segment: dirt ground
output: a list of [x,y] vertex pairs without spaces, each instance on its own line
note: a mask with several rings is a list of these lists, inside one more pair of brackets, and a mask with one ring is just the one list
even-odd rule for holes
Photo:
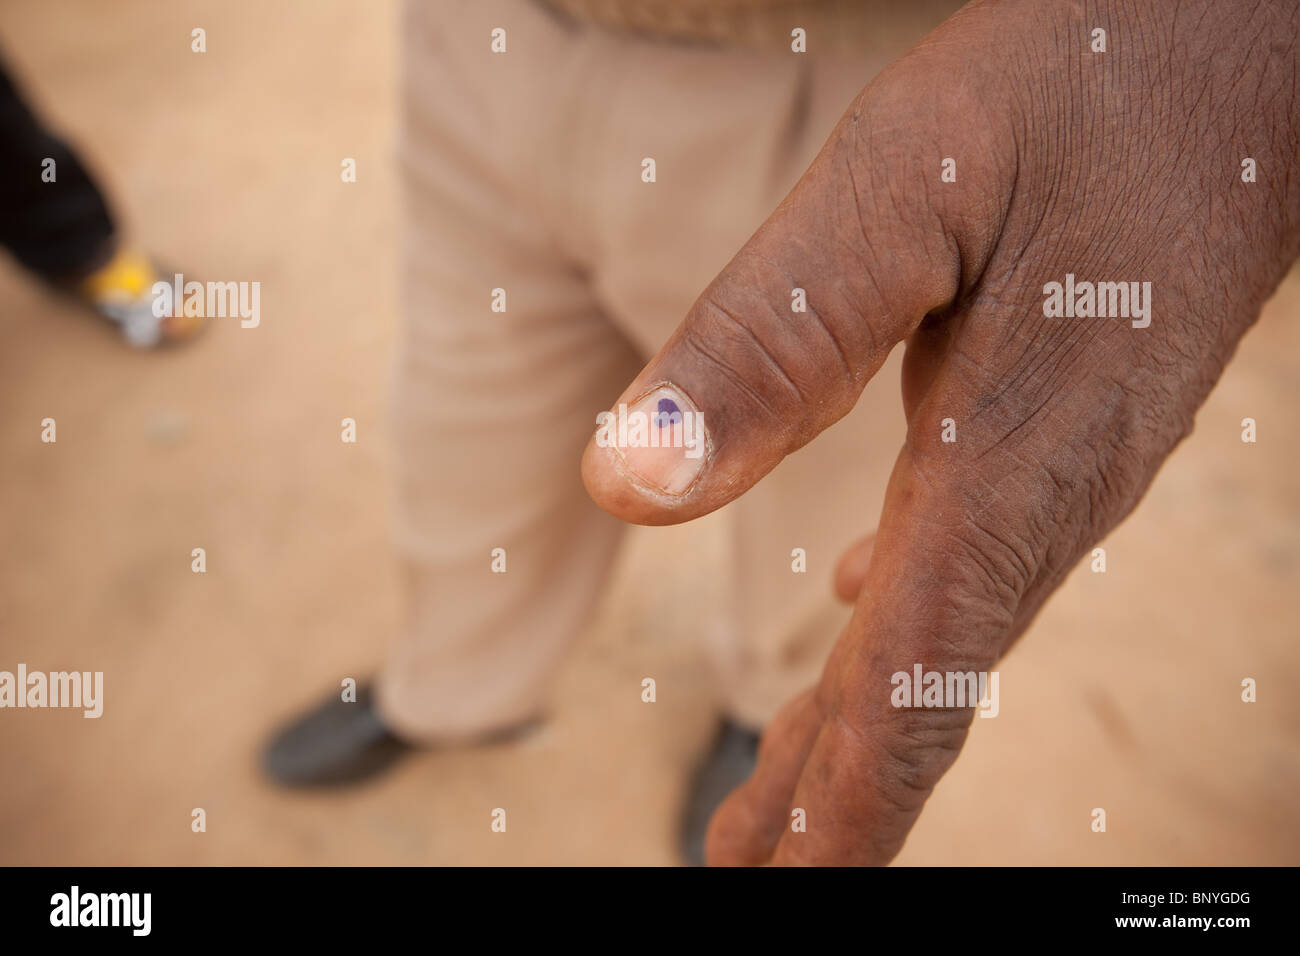
[[[708,584],[724,518],[674,530],[636,530],[600,613],[555,684],[553,721],[515,743],[419,756],[376,785],[349,793],[306,796],[277,792],[259,777],[255,755],[269,728],[346,677],[372,671],[398,618],[398,577],[389,544],[387,381],[398,308],[394,285],[395,4],[304,0],[216,2],[4,0],[0,43],[47,113],[85,149],[135,233],[182,270],[261,281],[263,325],[254,335],[221,321],[197,347],[165,355],[132,353],[77,309],[0,262],[0,669],[104,670],[106,711],[99,721],[57,709],[0,711],[0,862],[87,864],[673,864],[673,824],[690,764],[708,741],[712,717],[686,612]],[[1108,573],[1078,569],[1001,668],[1001,715],[976,722],[964,754],[932,798],[899,864],[1300,864],[1300,650],[1295,643],[1300,596],[1300,279],[1292,274],[1136,515],[1107,541]],[[625,691],[649,672],[677,691],[650,708]],[[633,584],[652,568],[672,599],[650,603]],[[340,188],[340,158],[357,159],[358,183]],[[492,808],[509,808],[508,833],[490,832]],[[358,444],[339,442],[341,418],[358,421]],[[192,27],[207,29],[208,53],[189,52]],[[207,549],[207,574],[190,573],[193,547]],[[40,421],[57,419],[57,444],[40,442]],[[1239,700],[1244,677],[1258,680],[1258,703]],[[1240,441],[1240,421],[1257,419],[1258,443]],[[1092,808],[1107,809],[1107,833],[1090,831]],[[206,810],[207,832],[190,831],[194,807]],[[680,556],[663,578],[669,548]]]

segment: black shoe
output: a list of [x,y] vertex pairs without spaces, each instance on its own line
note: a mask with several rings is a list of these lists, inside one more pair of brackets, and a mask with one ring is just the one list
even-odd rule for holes
[[263,769],[274,782],[290,787],[320,787],[359,783],[378,776],[415,748],[397,737],[384,725],[374,706],[372,686],[358,686],[355,702],[344,702],[338,691],[329,699],[284,727],[272,737],[263,755]]
[[694,771],[684,811],[680,834],[680,851],[688,865],[703,866],[705,862],[705,838],[709,822],[715,811],[727,796],[750,776],[756,767],[760,734],[726,720],[720,729],[709,751]]

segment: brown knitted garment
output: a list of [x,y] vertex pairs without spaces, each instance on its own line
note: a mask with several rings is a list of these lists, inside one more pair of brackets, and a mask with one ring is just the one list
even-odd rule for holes
[[909,45],[962,4],[957,0],[821,0],[539,0],[554,9],[573,18],[622,31],[668,39],[702,41],[728,46],[789,52],[794,28],[804,28],[808,53],[866,53],[896,55],[904,37]]

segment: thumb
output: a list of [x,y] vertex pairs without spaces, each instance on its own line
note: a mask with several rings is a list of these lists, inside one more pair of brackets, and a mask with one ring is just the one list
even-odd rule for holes
[[703,515],[740,496],[783,459],[847,413],[895,344],[907,337],[927,313],[951,302],[958,288],[961,258],[923,179],[939,175],[929,147],[896,130],[895,113],[916,119],[914,105],[894,111],[872,84],[840,121],[821,153],[784,201],[702,294],[668,342],[599,421],[583,457],[582,472],[589,493],[602,508],[627,521],[667,525]]

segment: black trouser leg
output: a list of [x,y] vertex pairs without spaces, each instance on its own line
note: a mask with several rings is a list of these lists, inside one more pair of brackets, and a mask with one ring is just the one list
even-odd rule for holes
[[[20,93],[0,59],[0,243],[25,267],[52,281],[76,278],[94,268],[110,247],[115,226],[103,196],[73,150],[43,127],[21,98]],[[52,174],[46,172],[47,160],[54,160]]]

